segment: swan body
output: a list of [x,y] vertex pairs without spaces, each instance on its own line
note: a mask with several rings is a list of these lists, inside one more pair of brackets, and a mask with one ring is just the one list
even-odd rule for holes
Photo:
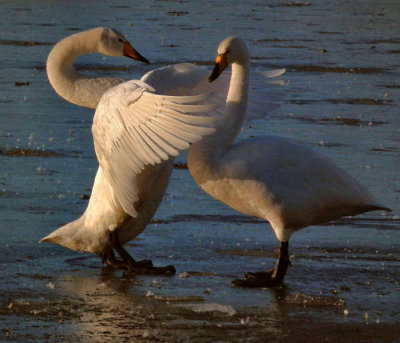
[[327,158],[293,140],[272,136],[263,136],[234,143],[241,126],[247,109],[249,74],[249,56],[245,42],[237,37],[229,37],[220,44],[215,67],[209,81],[214,81],[228,65],[232,65],[232,74],[224,114],[218,125],[215,133],[192,145],[188,155],[188,168],[194,179],[205,192],[242,213],[264,219],[270,223],[278,239],[281,243],[280,254],[276,268],[260,273],[248,273],[243,280],[235,280],[234,284],[242,286],[273,286],[282,282],[289,264],[288,242],[293,232],[308,226],[326,222],[344,216],[350,216],[373,210],[390,210],[376,202],[372,194],[354,178]]
[[75,250],[91,252],[101,255],[112,249],[109,233],[118,230],[118,241],[123,245],[141,233],[151,219],[159,204],[166,189],[172,168],[171,157],[177,155],[182,150],[188,148],[191,143],[198,141],[201,137],[214,131],[210,126],[215,118],[198,116],[202,112],[209,112],[213,106],[201,103],[206,96],[176,97],[152,94],[153,88],[141,81],[132,80],[113,87],[104,94],[96,110],[92,128],[96,153],[100,166],[96,176],[91,197],[87,209],[81,217],[55,231],[41,240],[54,242]]

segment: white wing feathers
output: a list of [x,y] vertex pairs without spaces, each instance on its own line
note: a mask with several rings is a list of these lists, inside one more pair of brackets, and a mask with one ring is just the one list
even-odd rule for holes
[[[211,83],[207,81],[211,71],[207,68],[189,63],[182,63],[155,69],[145,75],[140,79],[155,88],[157,92],[164,94],[179,95],[186,95],[206,93],[211,93],[210,103],[216,104],[214,115],[223,116],[225,104],[231,77],[231,71],[226,71]],[[283,86],[283,81],[275,79],[285,73],[286,69],[278,69],[267,71],[257,71],[250,74],[250,91],[248,104],[248,108],[245,119],[246,122],[255,119],[264,118],[279,107],[284,94],[279,86]]]
[[179,154],[181,150],[189,148],[190,144],[198,141],[205,135],[212,134],[216,130],[211,127],[216,117],[202,116],[198,114],[212,112],[215,106],[207,102],[211,94],[204,94],[185,96],[167,96],[150,93],[155,89],[141,81],[134,80],[119,85],[107,91],[102,97],[96,110],[92,130],[97,158],[119,201],[126,212],[135,217],[136,213],[134,206],[137,196],[136,192],[132,192],[131,184],[135,181],[135,177],[146,165],[159,163]]
[[274,70],[266,71],[257,72],[267,78],[274,78],[283,75],[286,71],[286,69],[278,69]]

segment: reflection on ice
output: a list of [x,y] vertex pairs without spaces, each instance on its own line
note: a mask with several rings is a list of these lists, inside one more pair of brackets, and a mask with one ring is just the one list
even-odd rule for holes
[[229,316],[232,316],[236,314],[236,310],[230,305],[223,305],[215,303],[204,303],[196,304],[190,303],[192,304],[188,304],[182,305],[183,304],[176,305],[174,306],[179,306],[191,309],[193,311],[198,313],[203,312],[219,312],[225,314]]

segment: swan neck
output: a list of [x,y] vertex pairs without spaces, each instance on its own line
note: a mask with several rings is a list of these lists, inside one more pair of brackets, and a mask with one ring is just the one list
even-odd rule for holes
[[95,30],[91,30],[72,35],[67,37],[63,39],[55,45],[50,53],[46,64],[50,65],[55,64],[70,70],[72,69],[75,71],[72,64],[76,58],[82,55],[94,52],[97,52],[97,43],[98,37],[95,37]]
[[[100,33],[98,29],[91,30],[75,34],[65,38],[56,44],[49,54],[46,65],[46,69],[50,84],[61,97],[70,102],[83,107],[96,108],[102,94],[109,88],[105,87],[104,83],[97,83],[93,81],[97,78],[88,77],[77,72],[73,64],[77,57],[90,53],[97,52]],[[101,87],[106,89],[99,89]]]
[[247,57],[242,63],[234,63],[232,66],[232,73],[230,85],[225,106],[225,111],[218,129],[217,132],[217,136],[224,141],[220,142],[225,148],[229,147],[233,142],[239,133],[241,129],[247,110],[249,78],[249,62]]
[[218,174],[218,165],[220,158],[231,146],[240,131],[246,114],[249,82],[249,62],[247,57],[242,63],[236,63],[232,65],[232,74],[230,84],[226,101],[224,114],[218,125],[215,133],[209,136],[203,137],[201,141],[192,145],[189,151],[187,160],[189,171],[199,185],[207,180],[210,175]]

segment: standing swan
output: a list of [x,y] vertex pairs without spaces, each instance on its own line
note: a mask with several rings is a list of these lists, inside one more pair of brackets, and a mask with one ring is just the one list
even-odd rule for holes
[[280,284],[283,280],[289,265],[288,242],[293,232],[308,226],[326,222],[345,216],[355,215],[374,210],[391,210],[378,204],[370,193],[355,179],[324,156],[289,139],[271,136],[264,136],[233,143],[241,127],[247,109],[249,73],[249,55],[245,42],[238,37],[228,37],[219,45],[215,68],[209,78],[210,82],[214,81],[228,65],[232,65],[232,75],[224,114],[218,125],[215,133],[192,145],[188,155],[188,166],[190,173],[203,190],[216,199],[245,214],[265,219],[270,223],[280,243],[279,255],[276,267],[262,272],[246,273],[243,279],[233,280],[234,285],[250,287],[268,287]]
[[[204,104],[206,97],[162,97],[152,93],[179,95],[182,85],[186,86],[205,78],[207,71],[196,72],[198,67],[184,64],[149,72],[139,81],[124,82],[121,78],[104,78],[88,77],[77,72],[73,66],[74,60],[81,55],[95,52],[111,56],[126,56],[148,63],[127,41],[123,35],[114,29],[100,27],[70,36],[57,43],[50,53],[47,62],[47,70],[49,81],[57,93],[66,100],[77,105],[92,108],[97,108],[92,129],[97,157],[100,165],[96,175],[88,207],[81,217],[65,225],[43,238],[40,242],[53,242],[74,250],[97,253],[106,264],[134,272],[174,274],[176,270],[171,266],[157,268],[152,266],[151,260],[136,262],[122,246],[140,234],[151,220],[161,201],[167,187],[173,166],[174,156],[204,135],[214,131],[208,127],[212,119],[198,116],[199,112],[209,111],[212,107]],[[114,249],[118,252],[123,261],[117,260],[114,256]]]

